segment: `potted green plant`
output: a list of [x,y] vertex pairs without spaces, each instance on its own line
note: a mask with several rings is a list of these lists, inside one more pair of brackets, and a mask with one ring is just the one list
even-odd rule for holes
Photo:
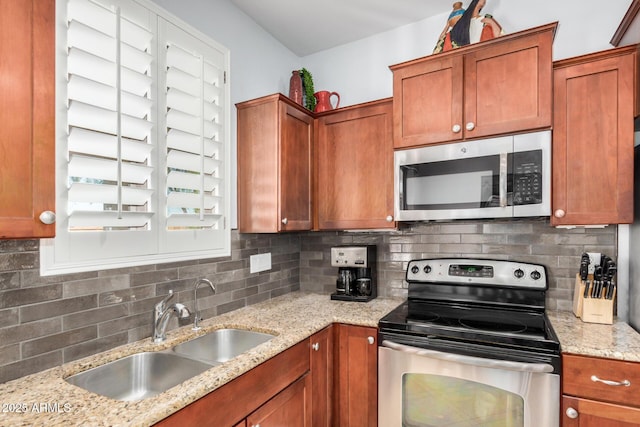
[[304,105],[308,110],[313,111],[316,104],[316,100],[314,96],[314,87],[312,74],[304,68],[300,69],[300,74],[302,78],[302,82],[304,98]]

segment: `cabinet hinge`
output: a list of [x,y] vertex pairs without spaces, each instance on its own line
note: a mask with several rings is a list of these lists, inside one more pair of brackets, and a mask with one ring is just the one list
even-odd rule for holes
[[223,83],[226,84],[227,80],[227,73],[225,70],[223,73]]

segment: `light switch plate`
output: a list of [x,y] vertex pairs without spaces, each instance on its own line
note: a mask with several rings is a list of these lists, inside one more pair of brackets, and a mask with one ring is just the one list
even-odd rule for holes
[[250,273],[257,273],[262,271],[271,270],[271,253],[270,253],[259,254],[250,256]]

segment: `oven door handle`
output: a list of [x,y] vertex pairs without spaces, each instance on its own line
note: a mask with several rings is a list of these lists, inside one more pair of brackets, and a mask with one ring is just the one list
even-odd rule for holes
[[381,345],[388,348],[419,356],[428,357],[448,361],[476,366],[515,371],[521,372],[542,373],[553,372],[553,366],[548,364],[540,363],[529,363],[489,359],[463,355],[448,353],[409,346],[393,342],[388,340],[384,340]]

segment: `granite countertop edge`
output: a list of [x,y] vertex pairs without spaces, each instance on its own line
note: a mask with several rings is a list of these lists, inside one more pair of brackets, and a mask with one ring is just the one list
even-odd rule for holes
[[[191,324],[168,332],[166,342],[156,345],[148,338],[5,383],[0,385],[0,425],[23,426],[149,426],[163,419],[326,327],[334,322],[362,326],[377,327],[379,319],[402,303],[404,299],[379,297],[367,303],[333,301],[326,295],[301,292],[294,292],[264,302],[242,308],[201,322],[202,329],[197,332],[191,331]],[[180,343],[220,328],[238,328],[270,333],[277,335],[272,339],[220,365],[216,366],[158,395],[136,402],[123,402],[94,394],[66,382],[64,378],[77,373],[135,353],[166,350]]]

